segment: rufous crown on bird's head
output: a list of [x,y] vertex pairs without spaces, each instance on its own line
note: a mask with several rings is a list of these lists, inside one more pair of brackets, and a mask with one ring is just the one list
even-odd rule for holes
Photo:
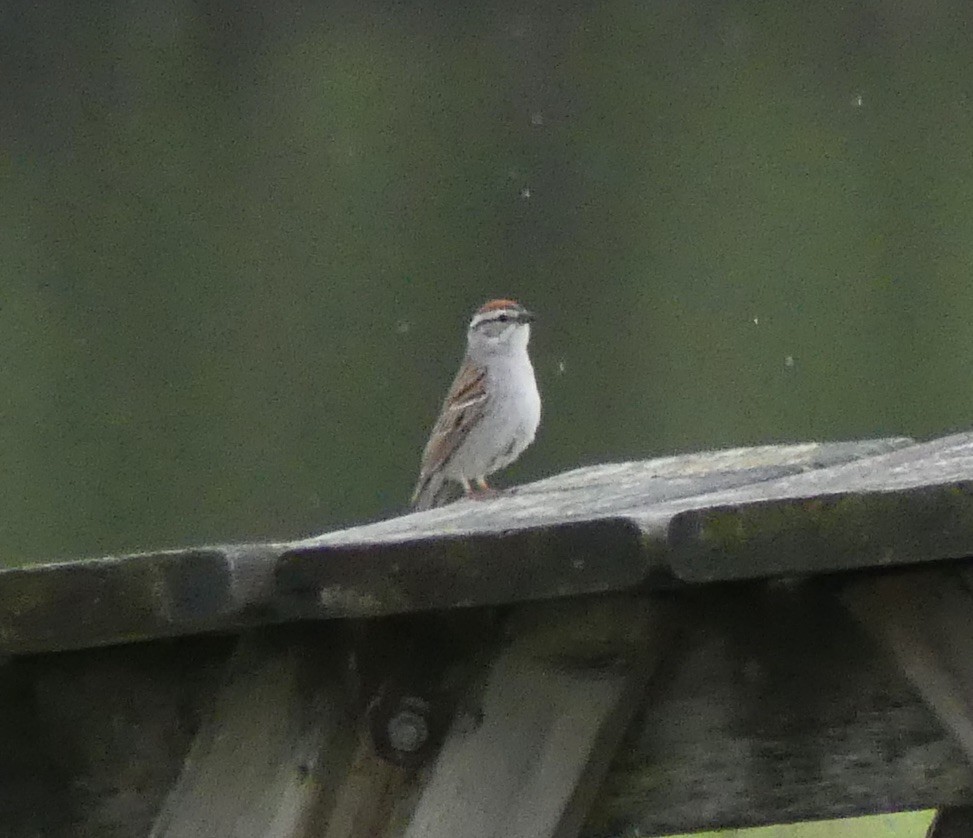
[[477,314],[484,313],[499,309],[521,309],[522,307],[517,301],[510,299],[494,299],[485,303],[477,310]]

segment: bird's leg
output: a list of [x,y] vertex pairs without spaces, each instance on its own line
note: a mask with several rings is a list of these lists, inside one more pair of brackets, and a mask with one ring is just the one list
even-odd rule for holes
[[459,478],[466,497],[472,500],[482,500],[496,496],[501,493],[487,485],[485,477],[475,477],[472,482],[463,478]]
[[473,479],[479,490],[469,496],[475,499],[485,499],[495,497],[501,493],[489,485],[484,476],[480,476]]

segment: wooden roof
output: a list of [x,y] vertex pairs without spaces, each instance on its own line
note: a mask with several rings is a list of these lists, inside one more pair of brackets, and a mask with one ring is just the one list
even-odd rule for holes
[[973,554],[973,435],[963,434],[919,444],[904,438],[845,443],[817,443],[746,448],[582,468],[518,488],[492,501],[467,501],[299,541],[186,548],[135,555],[34,565],[0,571],[0,648],[10,652],[45,651],[283,621],[300,617],[359,617],[535,600],[591,593],[752,578],[804,575],[947,559]]
[[458,835],[610,838],[945,806],[936,837],[972,833],[973,797],[973,568],[973,433],[918,444],[906,439],[756,447],[578,469],[478,502],[468,501],[297,541],[203,547],[0,570],[0,652],[11,656],[1,668],[0,820],[16,835],[221,836],[233,833],[280,838],[454,838]]

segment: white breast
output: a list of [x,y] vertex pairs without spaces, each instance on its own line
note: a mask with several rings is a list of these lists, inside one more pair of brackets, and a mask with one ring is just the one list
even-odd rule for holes
[[541,415],[541,403],[532,365],[526,351],[509,359],[502,369],[496,369],[498,396],[491,423],[497,444],[492,454],[489,472],[502,468],[516,460],[534,439]]
[[527,352],[526,339],[517,346],[507,346],[503,353],[485,354],[479,362],[486,365],[489,395],[484,413],[444,469],[444,473],[450,478],[470,480],[488,475],[513,462],[533,440],[540,420],[541,404],[532,366]]

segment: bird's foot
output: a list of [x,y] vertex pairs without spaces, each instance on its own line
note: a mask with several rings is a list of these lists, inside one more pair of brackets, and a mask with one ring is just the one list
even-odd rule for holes
[[503,493],[489,486],[484,478],[476,478],[471,485],[467,485],[466,490],[466,496],[472,500],[485,500],[497,497]]

